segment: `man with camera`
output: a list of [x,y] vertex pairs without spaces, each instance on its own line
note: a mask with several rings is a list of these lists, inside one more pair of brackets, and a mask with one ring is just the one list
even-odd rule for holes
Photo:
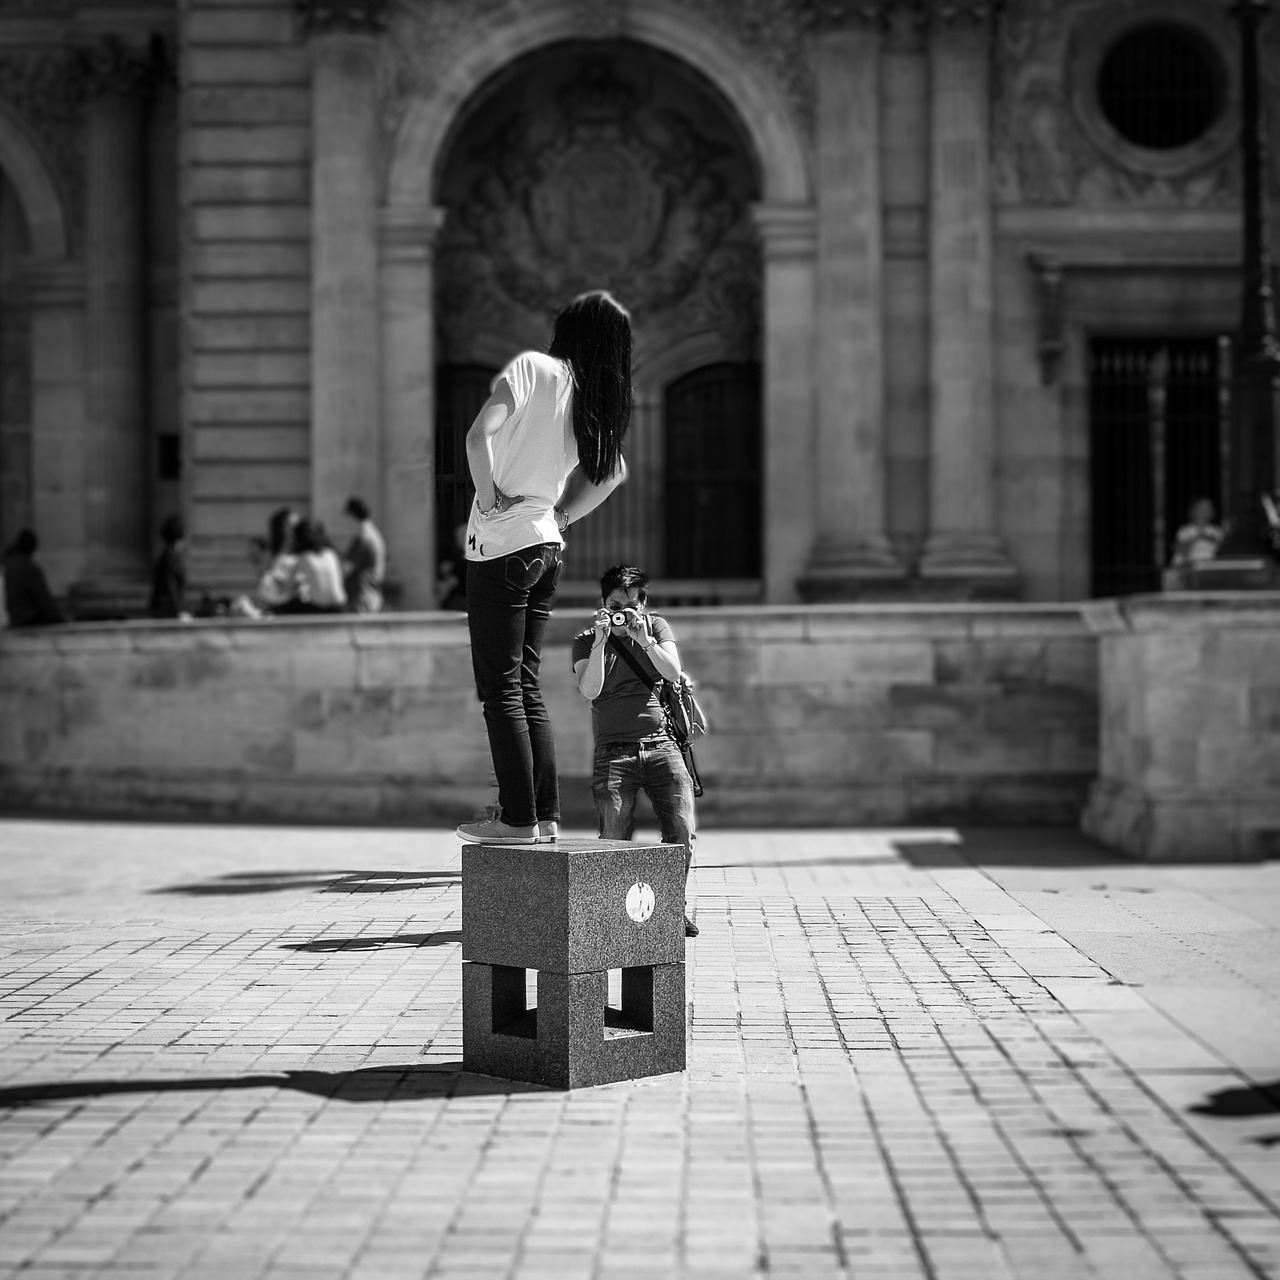
[[[632,566],[614,566],[604,571],[600,583],[603,606],[596,614],[593,626],[575,636],[572,649],[573,670],[581,693],[591,702],[595,747],[592,790],[602,839],[630,840],[634,836],[636,796],[642,790],[650,800],[665,843],[684,845],[688,873],[695,837],[693,784],[681,753],[667,727],[656,680],[679,681],[681,668],[672,630],[664,618],[646,613],[648,574]],[[698,929],[685,914],[685,936],[697,936]]]

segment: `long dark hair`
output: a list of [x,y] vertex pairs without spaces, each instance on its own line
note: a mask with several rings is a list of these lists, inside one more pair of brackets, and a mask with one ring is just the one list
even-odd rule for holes
[[592,291],[577,296],[556,318],[549,354],[568,363],[574,380],[572,423],[578,447],[579,463],[591,482],[599,484],[616,473],[621,462],[621,443],[629,422],[632,406],[631,365],[632,341],[629,313],[606,291]]

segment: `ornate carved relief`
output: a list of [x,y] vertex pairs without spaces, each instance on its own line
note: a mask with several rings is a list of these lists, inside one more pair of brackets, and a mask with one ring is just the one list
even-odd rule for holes
[[1142,0],[1080,0],[1066,13],[1062,0],[1010,0],[997,27],[994,63],[995,121],[994,171],[998,198],[1005,203],[1099,206],[1126,204],[1153,207],[1208,207],[1234,204],[1239,190],[1234,151],[1215,138],[1177,158],[1177,164],[1147,164],[1132,149],[1104,147],[1082,120],[1092,87],[1075,83],[1096,60],[1086,42],[1106,41],[1109,25],[1141,10]]
[[12,53],[0,54],[0,96],[19,118],[39,145],[62,193],[69,222],[77,235],[82,225],[84,201],[84,170],[82,145],[84,96],[75,56],[60,51],[22,54]]
[[982,26],[1003,7],[1003,0],[915,0],[915,6],[921,22],[943,26]]
[[[382,45],[379,85],[384,132],[392,134],[408,99],[416,94],[430,94],[441,70],[454,62],[477,31],[519,25],[527,10],[527,0],[395,0],[390,11],[389,38]],[[683,7],[720,32],[726,41],[740,48],[776,82],[806,127],[812,125],[814,89],[808,38],[820,12],[833,7],[848,11],[877,10],[892,0],[728,0],[680,0]],[[625,35],[628,0],[574,0],[579,36],[586,39],[606,39]]]
[[387,0],[295,0],[295,5],[308,35],[322,35],[334,33],[359,34],[377,34],[385,29]]
[[152,45],[143,50],[127,44],[113,34],[76,48],[75,74],[84,93],[89,97],[107,94],[129,95],[147,93],[163,65],[156,52],[164,45]]
[[584,37],[595,39],[607,39],[616,38],[621,34],[625,0],[574,0],[577,11],[577,23]]
[[539,327],[578,291],[600,287],[612,289],[631,311],[636,326],[725,327],[729,344],[747,357],[754,349],[759,307],[759,252],[749,235],[745,195],[726,176],[725,161],[741,161],[675,109],[653,109],[604,62],[596,62],[563,87],[550,113],[514,113],[468,154],[473,176],[463,199],[452,206],[437,264],[442,344],[448,359],[461,359],[479,330],[517,331],[523,326],[511,313],[537,317]]

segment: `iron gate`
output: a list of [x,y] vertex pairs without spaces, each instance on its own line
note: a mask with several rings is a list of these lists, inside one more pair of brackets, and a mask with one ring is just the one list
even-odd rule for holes
[[761,573],[761,486],[760,367],[757,363],[741,364],[722,363],[698,369],[671,384],[666,393],[665,432],[665,574],[678,579],[751,579]]
[[1228,338],[1144,337],[1092,339],[1089,354],[1090,387],[1092,595],[1109,596],[1159,589],[1161,569],[1168,564],[1176,532],[1194,499],[1209,498],[1221,513],[1229,410],[1230,346]]
[[446,558],[452,554],[454,527],[467,522],[474,491],[466,456],[465,438],[468,430],[488,397],[490,385],[498,370],[487,366],[467,364],[441,364],[437,369],[435,450],[436,454],[436,538],[437,558]]

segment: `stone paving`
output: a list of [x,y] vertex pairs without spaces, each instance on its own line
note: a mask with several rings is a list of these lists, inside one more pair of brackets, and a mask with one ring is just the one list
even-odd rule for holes
[[418,1277],[974,1277],[1225,1280],[1280,1275],[1279,867],[1153,868],[1113,860],[1070,833],[704,832],[692,894],[702,935],[688,946],[690,1033],[688,1073],[564,1094],[461,1073],[459,845],[440,832],[9,822],[0,834],[0,1276],[372,1280]]

